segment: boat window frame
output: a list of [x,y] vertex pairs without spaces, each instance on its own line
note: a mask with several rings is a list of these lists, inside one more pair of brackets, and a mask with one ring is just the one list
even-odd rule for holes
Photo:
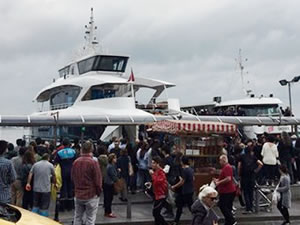
[[[129,57],[125,56],[108,55],[100,55],[96,56],[96,59],[93,66],[93,71],[99,71],[116,72],[125,72],[127,65]],[[124,61],[121,69],[114,69],[116,70],[101,68],[97,67],[97,65],[101,65],[101,61],[106,58],[119,58],[119,61],[123,60]],[[120,63],[120,62],[118,64],[118,68]]]
[[[96,100],[113,98],[124,97],[127,95],[125,94],[130,92],[130,88],[129,84],[125,83],[103,83],[105,84],[94,85],[89,88],[86,92],[81,99],[81,101],[92,101]],[[102,93],[103,97],[99,97],[93,98],[93,93],[92,95],[93,88],[96,88],[97,86],[99,90],[102,90]],[[115,85],[124,86],[121,88],[125,88],[123,90],[123,94],[121,95],[115,95],[119,92],[117,91],[119,90],[113,89]],[[128,87],[128,92],[124,91],[126,86]],[[113,88],[108,88],[108,85],[111,85],[112,87]],[[107,87],[105,87],[106,85]],[[111,91],[113,92],[110,92]]]
[[63,77],[70,74],[70,65],[67,66],[63,68],[58,71],[59,72],[59,76],[62,77]]
[[[232,113],[237,113],[237,111],[240,107],[241,111],[246,115],[242,115],[245,116],[268,116],[276,115],[279,113],[278,108],[279,110],[279,105],[275,103],[273,104],[259,104],[247,105],[242,104],[230,105],[218,106],[214,107],[214,110],[215,114],[219,115],[218,113],[220,109],[223,113],[230,108],[234,109],[233,110]],[[271,114],[269,113],[270,109],[275,110],[277,109],[278,112],[272,113]],[[266,113],[258,113],[258,110],[267,111],[269,111]],[[255,111],[256,112],[255,115],[254,115],[251,113]],[[250,114],[248,113],[251,112]]]
[[[48,102],[49,100],[49,106],[51,110],[66,108],[73,105],[77,100],[80,95],[81,89],[81,87],[76,85],[67,85],[63,87],[65,88],[59,88],[52,93],[49,97]],[[63,93],[72,97],[72,101],[70,102],[69,102],[67,97],[64,98],[66,101],[54,104],[53,101],[54,98],[59,94],[63,94]],[[70,91],[73,92],[72,95],[69,95]]]
[[[79,75],[92,71],[93,71],[93,69],[97,56],[93,56],[82,60],[77,63],[78,67],[78,69]],[[93,59],[94,59],[92,64],[88,69],[85,64],[84,67],[82,64],[87,62],[92,59]]]

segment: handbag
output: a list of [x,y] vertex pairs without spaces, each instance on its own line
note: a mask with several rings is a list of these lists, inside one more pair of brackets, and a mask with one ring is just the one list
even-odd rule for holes
[[114,188],[114,192],[117,194],[121,192],[125,187],[125,182],[124,178],[118,178],[116,182],[113,184]]
[[274,190],[272,194],[272,203],[276,205],[280,200],[280,196],[281,197],[279,192],[277,190],[279,186],[279,183]]

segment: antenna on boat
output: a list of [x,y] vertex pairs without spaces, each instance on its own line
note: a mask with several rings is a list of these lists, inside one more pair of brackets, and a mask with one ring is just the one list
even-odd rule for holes
[[97,49],[98,45],[98,43],[96,35],[97,26],[95,26],[94,21],[93,8],[91,8],[91,12],[90,21],[88,25],[85,25],[85,29],[86,28],[84,39],[85,37],[85,44],[83,48],[84,51],[88,53],[95,53]]
[[248,60],[247,58],[243,59],[242,56],[242,49],[239,49],[239,54],[237,59],[235,59],[236,61],[240,72],[242,84],[242,88],[243,92],[247,95],[245,96],[249,96],[252,91],[253,90],[246,90],[244,82],[244,67],[243,62],[249,61]]

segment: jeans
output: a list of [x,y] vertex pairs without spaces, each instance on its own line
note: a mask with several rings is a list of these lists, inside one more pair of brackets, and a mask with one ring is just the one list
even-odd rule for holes
[[290,219],[289,217],[289,213],[288,209],[284,206],[282,204],[282,196],[280,200],[277,204],[277,207],[280,212],[282,215],[285,221],[286,222],[290,222],[289,219]]
[[46,217],[48,217],[49,213],[48,212],[49,207],[51,198],[51,192],[33,192],[33,205],[32,212],[34,212]]
[[[95,224],[96,216],[98,210],[99,198],[100,197],[96,196],[92,198],[87,200],[83,200],[75,198],[75,210],[74,221],[73,225],[83,225],[81,224],[89,225],[93,225]],[[85,221],[83,221],[83,217],[84,213],[86,217]]]
[[104,200],[104,204],[105,214],[109,214],[112,213],[112,209],[111,207],[113,199],[114,191],[114,187],[115,186],[104,183],[103,186]]
[[137,180],[137,187],[144,190],[145,188],[144,184],[150,180],[150,176],[148,170],[144,169],[138,169]]

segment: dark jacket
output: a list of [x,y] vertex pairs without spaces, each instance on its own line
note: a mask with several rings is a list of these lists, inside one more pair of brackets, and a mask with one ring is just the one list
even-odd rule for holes
[[206,210],[202,203],[198,198],[193,204],[191,208],[191,210],[193,217],[192,221],[192,225],[213,225],[213,222],[217,222],[219,218],[218,217],[214,211],[215,210],[211,209]]
[[117,160],[117,168],[122,170],[120,172],[121,177],[125,179],[127,181],[129,178],[129,164],[130,160],[128,155],[124,155],[120,156]]
[[286,145],[281,141],[280,141],[277,148],[278,148],[280,162],[282,163],[289,162],[294,155],[293,148],[292,144],[288,145]]
[[116,166],[112,164],[108,164],[106,170],[106,176],[104,178],[104,183],[109,185],[113,185],[117,180],[118,179],[118,175],[117,171]]

